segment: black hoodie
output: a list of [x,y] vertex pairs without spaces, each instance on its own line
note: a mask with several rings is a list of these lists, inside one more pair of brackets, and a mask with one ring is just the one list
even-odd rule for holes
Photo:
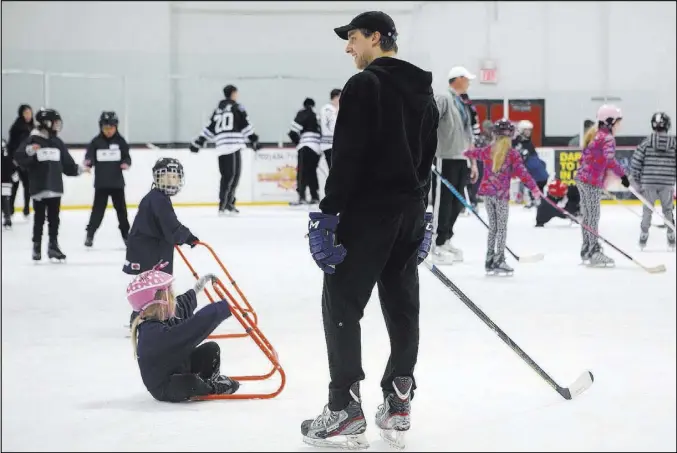
[[23,110],[32,108],[26,104],[22,104],[18,110],[18,115],[11,127],[9,133],[8,148],[11,155],[13,156],[20,144],[26,140],[34,128],[34,119],[27,123],[23,117]]
[[437,131],[439,116],[432,89],[432,74],[402,60],[388,57],[382,57],[375,60],[361,72],[351,77],[343,88],[334,133],[332,165],[325,187],[325,197],[320,204],[321,212],[328,214],[337,214],[349,209],[388,209],[407,201],[426,201],[430,186],[431,167],[437,145]]

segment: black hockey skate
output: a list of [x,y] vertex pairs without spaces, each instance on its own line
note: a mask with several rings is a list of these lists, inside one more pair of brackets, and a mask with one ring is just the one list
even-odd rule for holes
[[10,217],[6,216],[5,215],[3,222],[3,228],[7,230],[11,230],[12,228],[12,222]]
[[675,243],[676,241],[675,234],[672,230],[668,230],[667,233],[667,237],[668,247],[670,251],[675,251]]
[[508,276],[512,276],[515,270],[508,265],[507,264],[504,256],[495,256],[493,266],[493,275],[503,276],[502,275]]
[[240,383],[224,375],[219,376],[211,379],[210,384],[213,389],[213,394],[220,395],[228,395],[233,394],[240,388]]
[[493,252],[487,252],[486,258],[485,261],[485,271],[487,275],[490,275],[494,273],[494,256]]
[[376,424],[381,431],[381,438],[391,446],[395,448],[402,449],[406,447],[404,433],[410,429],[411,393],[413,386],[413,380],[409,377],[396,377],[393,381],[393,385],[395,392],[390,394],[384,399],[384,403],[379,406],[376,416]]
[[648,241],[649,233],[647,232],[641,232],[639,240],[639,246],[642,251],[646,246]]
[[231,204],[227,206],[226,209],[231,215],[238,214],[241,212],[232,204]]
[[355,382],[350,389],[352,400],[347,407],[339,411],[332,411],[326,404],[322,413],[313,420],[306,420],[302,422],[301,429],[304,443],[318,447],[357,449],[364,449],[370,447],[365,435],[366,427],[366,421],[362,410],[359,392],[359,382]]
[[42,257],[41,252],[41,242],[34,242],[33,245],[32,255],[32,259],[35,261],[41,261]]
[[601,246],[599,244],[595,244],[590,250],[589,267],[615,267],[615,261],[611,258],[605,255],[602,250]]
[[93,245],[93,235],[89,233],[88,233],[85,240],[84,245],[87,247],[92,247]]
[[61,251],[57,242],[55,241],[50,241],[48,248],[48,258],[51,260],[55,260],[59,262],[65,261],[66,255]]

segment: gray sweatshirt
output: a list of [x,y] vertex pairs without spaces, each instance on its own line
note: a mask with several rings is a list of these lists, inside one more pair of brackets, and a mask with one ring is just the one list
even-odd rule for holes
[[465,119],[460,109],[458,96],[453,90],[449,89],[447,93],[435,96],[440,116],[438,131],[438,144],[436,153],[436,157],[446,159],[468,160],[462,154],[470,148],[473,138],[473,133],[471,119],[472,118],[470,108],[462,103],[462,108],[466,111]]

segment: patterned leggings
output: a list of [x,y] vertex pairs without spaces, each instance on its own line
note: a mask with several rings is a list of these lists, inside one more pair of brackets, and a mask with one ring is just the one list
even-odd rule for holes
[[507,233],[507,226],[509,214],[509,200],[503,200],[496,197],[485,196],[485,206],[487,211],[489,222],[489,229],[487,245],[487,253],[497,257],[503,257],[506,243]]
[[[590,227],[593,231],[598,231],[601,209],[602,189],[585,183],[578,182],[577,184],[580,194],[581,202],[580,204],[583,223]],[[581,228],[583,240],[583,249],[590,249],[598,244],[598,239],[595,235],[583,228]]]

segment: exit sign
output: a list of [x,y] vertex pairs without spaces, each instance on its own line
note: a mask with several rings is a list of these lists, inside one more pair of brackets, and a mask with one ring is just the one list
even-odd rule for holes
[[487,84],[497,84],[497,68],[484,68],[480,70],[480,83]]

